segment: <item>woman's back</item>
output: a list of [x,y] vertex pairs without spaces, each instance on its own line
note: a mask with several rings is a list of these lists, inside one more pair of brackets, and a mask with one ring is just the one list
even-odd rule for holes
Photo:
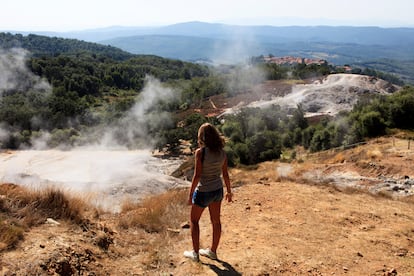
[[223,183],[221,178],[222,168],[225,158],[225,154],[223,150],[216,151],[211,151],[208,147],[204,147],[200,150],[204,151],[204,154],[202,151],[202,169],[200,182],[198,186],[199,191],[204,192],[213,191],[219,189],[223,187]]

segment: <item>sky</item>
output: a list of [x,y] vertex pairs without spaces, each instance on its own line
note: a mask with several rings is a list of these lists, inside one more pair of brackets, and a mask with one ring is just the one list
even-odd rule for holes
[[241,25],[272,25],[276,26],[297,25],[337,25],[395,27],[414,27],[414,1],[410,0],[287,0],[280,1],[274,0],[133,0],[3,0],[0,3],[0,31],[74,31],[115,26],[156,26],[195,21]]

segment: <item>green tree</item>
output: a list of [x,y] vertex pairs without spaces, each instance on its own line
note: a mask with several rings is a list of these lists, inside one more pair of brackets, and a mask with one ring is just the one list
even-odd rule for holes
[[382,116],[379,112],[375,111],[369,111],[369,112],[361,114],[361,116],[359,119],[360,133],[361,133],[363,137],[374,137],[379,136],[384,134],[386,126],[384,120]]
[[310,143],[310,150],[313,152],[324,150],[331,148],[331,138],[330,134],[328,130],[324,128],[325,129],[322,129],[316,130],[314,134]]
[[240,123],[239,122],[229,121],[231,122],[226,122],[221,128],[222,133],[232,141],[236,143],[238,142],[242,142],[244,141],[244,137],[242,132]]
[[394,127],[406,129],[414,129],[414,87],[404,87],[403,90],[398,93],[394,94],[391,98],[389,102],[389,117],[390,125]]

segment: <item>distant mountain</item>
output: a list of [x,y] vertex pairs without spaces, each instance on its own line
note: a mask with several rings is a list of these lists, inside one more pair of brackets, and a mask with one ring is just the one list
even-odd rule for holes
[[299,41],[314,42],[353,43],[367,45],[397,45],[402,44],[406,45],[414,43],[414,28],[390,28],[368,27],[349,27],[345,26],[341,27],[325,26],[285,26],[281,27],[273,26],[241,26],[195,22],[189,22],[172,25],[153,30],[151,34],[180,35],[227,39],[239,37],[253,39],[262,42],[295,42]]
[[117,45],[116,47],[120,48],[131,53],[156,55],[164,57],[171,57],[183,60],[196,60],[202,58],[210,57],[213,55],[214,47],[216,40],[208,38],[184,36],[179,35],[175,36],[169,35],[143,35],[141,36],[136,36],[116,38],[102,42],[102,43],[110,45]]
[[[243,26],[197,22],[188,22],[171,25],[156,27],[114,27],[66,33],[53,33],[49,35],[86,40],[116,47],[134,54],[149,54],[188,61],[196,61],[200,60],[221,63],[230,63],[244,61],[250,57],[271,54],[277,56],[284,56],[288,55],[324,59],[331,63],[341,65],[348,64],[356,66],[367,66],[372,69],[379,69],[396,74],[406,81],[414,84],[414,28],[396,28],[332,26]],[[377,60],[387,61],[385,65]]]
[[[344,27],[321,26],[305,27],[296,26],[286,27],[264,26],[240,26],[194,22],[191,22],[144,30],[136,30],[136,36],[120,37],[102,41],[101,43],[118,47],[126,51],[137,54],[151,54],[190,61],[207,60],[218,63],[238,62],[243,61],[253,56],[266,55],[284,56],[288,55],[324,59],[331,63],[340,65],[347,64],[385,70],[385,72],[393,73],[410,83],[414,83],[414,28]],[[382,61],[380,69],[376,60],[388,60],[385,67]],[[400,66],[400,61],[410,66]]]
[[185,36],[218,39],[254,40],[261,43],[265,42],[278,43],[305,42],[318,42],[347,43],[367,45],[392,45],[396,46],[401,45],[412,45],[414,42],[414,28],[388,28],[374,27],[324,26],[244,26],[220,24],[216,23],[192,22],[188,22],[165,26],[155,27],[129,27],[115,26],[104,28],[87,30],[75,32],[35,32],[35,34],[68,38],[73,38],[93,42],[100,42],[117,38],[123,37],[151,35]]
[[264,42],[295,42],[299,41],[316,42],[353,43],[365,45],[410,45],[414,43],[414,28],[382,28],[378,27],[320,26],[242,26],[213,23],[195,22],[189,22],[157,27],[113,27],[75,32],[59,33],[65,37],[69,37],[91,41],[98,42],[119,37],[137,36],[146,35],[163,35],[186,36],[210,38],[231,39],[239,38],[243,40],[247,38]]

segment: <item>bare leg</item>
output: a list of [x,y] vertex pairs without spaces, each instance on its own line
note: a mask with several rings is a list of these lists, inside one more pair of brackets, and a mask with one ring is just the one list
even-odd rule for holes
[[210,249],[215,253],[216,253],[219,243],[221,235],[221,223],[220,219],[221,207],[221,201],[217,202],[215,202],[211,203],[208,207],[209,207],[210,219],[212,224],[213,230],[213,235],[212,244]]
[[199,221],[202,214],[204,210],[205,209],[197,205],[193,204],[191,210],[190,218],[191,222],[191,232],[193,247],[194,251],[198,254],[199,249],[200,245],[199,238],[200,238],[200,234]]

